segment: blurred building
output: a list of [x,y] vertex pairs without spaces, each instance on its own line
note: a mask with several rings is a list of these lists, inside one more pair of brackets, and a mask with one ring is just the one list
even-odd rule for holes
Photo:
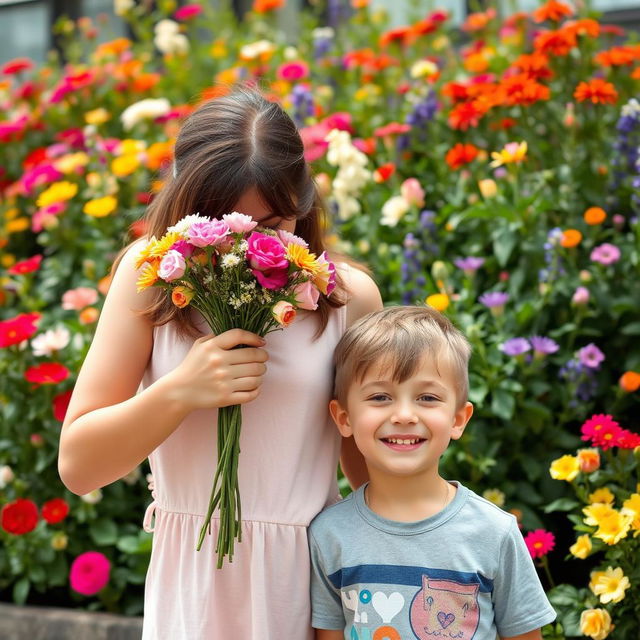
[[[64,15],[73,18],[87,16],[94,19],[102,15],[100,40],[109,40],[116,37],[129,35],[126,25],[113,13],[113,0],[0,0],[0,65],[13,58],[25,56],[39,62],[45,59],[48,51],[55,47],[55,39],[52,28],[57,19]],[[640,29],[640,0],[591,0],[592,9],[603,12],[602,22],[616,24],[629,29]],[[472,11],[469,7],[479,5],[490,6],[491,2],[471,2],[463,0],[437,0],[424,3],[425,13],[434,7],[446,9],[451,12],[454,23],[461,23],[467,14]],[[412,4],[415,12],[416,3],[402,2],[395,0],[372,0],[373,4],[386,8],[390,16],[390,27],[405,23],[408,18],[407,5]],[[539,0],[500,0],[498,3],[505,14],[517,9],[528,11],[540,5]],[[234,6],[239,12],[250,4],[250,0],[234,0]],[[188,4],[186,0],[178,4]],[[300,2],[307,0],[289,0]]]

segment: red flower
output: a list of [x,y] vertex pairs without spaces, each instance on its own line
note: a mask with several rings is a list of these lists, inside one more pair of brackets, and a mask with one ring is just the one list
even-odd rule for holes
[[28,58],[24,57],[20,57],[11,60],[4,64],[0,72],[5,75],[11,75],[19,73],[23,71],[31,69],[34,65],[33,61]]
[[387,31],[382,34],[379,39],[379,44],[381,48],[385,48],[394,42],[395,42],[401,45],[406,45],[410,43],[413,34],[410,27],[404,26],[399,26],[401,27],[394,28]]
[[581,82],[576,89],[574,93],[574,97],[581,102],[589,100],[594,104],[600,103],[603,104],[607,103],[614,104],[618,98],[618,94],[613,84],[607,82],[600,78],[593,78],[586,82]]
[[558,22],[564,17],[573,15],[574,11],[570,6],[556,0],[547,0],[549,1],[537,9],[533,13],[533,18],[535,22],[553,21]]
[[42,516],[45,521],[50,524],[57,524],[65,519],[69,512],[69,506],[65,500],[61,498],[54,498],[44,503],[42,507]]
[[56,395],[53,399],[52,405],[54,418],[62,423],[64,421],[69,404],[72,393],[72,390],[69,390]]
[[606,450],[616,445],[619,436],[622,430],[618,423],[609,414],[595,414],[581,425],[582,440],[591,442],[594,446],[598,446]]
[[38,270],[44,256],[37,254],[28,259],[16,263],[8,269],[8,273],[15,275],[22,275],[34,272]]
[[284,6],[286,0],[254,0],[253,7],[253,11],[263,14],[274,10],[279,9]]
[[395,172],[395,163],[387,163],[378,167],[374,172],[374,181],[377,183],[382,183],[388,180]]
[[10,503],[4,505],[0,513],[1,525],[4,530],[13,535],[22,535],[30,532],[36,527],[38,520],[38,510],[36,505],[32,500],[20,498]]
[[36,325],[41,316],[39,313],[21,314],[8,320],[0,321],[0,348],[6,347],[18,344],[34,335],[37,330]]
[[69,370],[61,364],[53,362],[50,362],[31,367],[25,372],[24,376],[27,381],[37,384],[54,384],[65,380],[69,375]]
[[458,143],[448,151],[445,157],[446,162],[452,170],[458,169],[474,160],[477,156],[480,150],[472,144],[464,143]]
[[450,113],[448,119],[449,125],[454,129],[466,130],[470,127],[474,127],[478,126],[480,119],[485,113],[475,102],[464,102],[455,106]]
[[554,56],[565,56],[569,53],[571,49],[577,46],[577,40],[575,32],[568,30],[564,30],[560,29],[555,31],[542,31],[534,38],[534,48],[539,52],[545,54],[550,54]]
[[374,130],[374,136],[379,137],[384,137],[392,135],[397,135],[401,134],[406,133],[411,129],[411,126],[407,124],[403,124],[395,122],[392,122],[384,126],[378,128]]
[[528,550],[532,558],[539,558],[544,556],[554,548],[555,544],[555,538],[554,534],[543,529],[538,529],[527,534],[524,540]]

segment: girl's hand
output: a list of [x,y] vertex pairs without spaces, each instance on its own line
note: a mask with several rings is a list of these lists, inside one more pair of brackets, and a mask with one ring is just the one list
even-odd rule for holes
[[[239,329],[233,329],[218,335],[209,335],[197,339],[181,364],[170,374],[178,399],[192,410],[217,408],[237,404],[247,403],[258,397],[266,368],[267,352],[261,348],[265,343],[264,339],[253,333]],[[245,348],[236,348],[241,345]]]

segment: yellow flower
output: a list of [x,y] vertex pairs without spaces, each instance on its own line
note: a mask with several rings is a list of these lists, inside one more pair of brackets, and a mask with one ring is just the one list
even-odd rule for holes
[[609,567],[603,572],[593,572],[589,586],[593,593],[599,597],[602,604],[606,604],[610,602],[615,603],[620,602],[625,596],[625,591],[630,587],[630,581],[624,574],[621,568],[615,568]]
[[633,493],[628,499],[624,501],[621,511],[622,514],[633,517],[631,526],[634,531],[634,537],[640,536],[640,493]]
[[102,124],[106,122],[111,118],[111,114],[107,110],[103,108],[97,108],[85,113],[84,117],[87,124],[94,125],[98,125]]
[[39,208],[42,208],[52,204],[69,200],[77,194],[78,188],[76,184],[66,181],[54,182],[44,191],[39,196],[36,203]]
[[227,56],[227,50],[226,45],[224,40],[219,38],[214,41],[209,51],[210,55],[214,58],[221,58]]
[[176,231],[167,232],[160,240],[152,239],[153,245],[148,247],[150,258],[162,258],[175,242],[176,242],[183,237]]
[[581,559],[585,559],[589,555],[592,550],[592,545],[591,540],[588,534],[585,534],[578,537],[574,545],[569,548],[570,553],[574,556]]
[[528,146],[526,140],[520,143],[514,142],[507,143],[501,151],[490,153],[493,160],[489,165],[494,168],[505,164],[517,164],[522,162],[526,159],[526,155]]
[[286,258],[301,269],[315,275],[319,270],[319,266],[316,261],[316,255],[312,253],[305,247],[294,243],[287,244],[286,253]]
[[553,479],[571,481],[575,479],[579,472],[579,462],[577,456],[565,455],[553,461],[550,467],[550,474]]
[[19,217],[20,212],[18,208],[17,207],[13,207],[5,211],[4,216],[6,220],[12,220],[18,217]]
[[29,218],[25,217],[19,217],[14,219],[7,222],[5,226],[6,233],[17,233],[25,230],[29,228],[30,224]]
[[427,76],[433,76],[438,72],[438,68],[436,64],[429,60],[419,60],[413,64],[410,70],[411,77],[415,78],[419,78]]
[[438,311],[443,312],[447,309],[450,303],[449,297],[445,294],[439,293],[430,295],[426,298],[425,303]]
[[482,497],[491,502],[499,507],[503,507],[505,503],[505,494],[497,488],[488,489],[483,492]]
[[85,203],[83,208],[83,212],[92,217],[99,218],[104,217],[112,213],[115,209],[117,205],[117,200],[112,196],[105,196],[105,197],[93,199]]
[[592,526],[599,526],[600,522],[611,514],[616,512],[609,503],[595,503],[583,508],[583,512],[586,517],[584,520],[585,524]]
[[129,139],[121,140],[118,150],[118,155],[122,156],[127,155],[140,153],[146,149],[146,144],[143,140]]
[[149,241],[139,252],[135,262],[135,269],[139,270],[145,262],[151,262],[155,261],[151,254],[158,242],[154,235]]
[[54,161],[54,167],[63,174],[68,174],[75,173],[78,168],[85,167],[89,162],[89,156],[84,152],[76,152],[78,153],[67,154]]
[[613,494],[607,487],[603,487],[590,494],[588,498],[590,504],[602,503],[609,504],[613,504],[615,499]]
[[7,268],[11,266],[15,263],[16,259],[14,255],[9,253],[5,253],[0,256],[0,265],[3,267]]
[[609,634],[612,629],[611,618],[607,610],[599,608],[597,609],[589,609],[582,612],[580,619],[580,630],[583,635],[589,636],[594,640],[604,640]]
[[144,268],[137,281],[137,291],[140,292],[153,285],[159,279],[158,272],[159,263],[153,262],[155,263],[148,263]]
[[494,197],[497,193],[497,187],[496,182],[492,179],[483,179],[478,181],[478,186],[482,196],[486,199]]
[[140,165],[140,160],[136,154],[128,154],[114,159],[111,163],[111,172],[118,177],[125,177],[133,173]]
[[631,525],[632,517],[623,515],[617,511],[611,509],[611,513],[597,523],[599,527],[593,536],[610,545],[617,544],[622,538],[626,537]]

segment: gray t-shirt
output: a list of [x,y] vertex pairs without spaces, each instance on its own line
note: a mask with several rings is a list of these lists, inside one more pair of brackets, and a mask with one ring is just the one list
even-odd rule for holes
[[526,633],[553,621],[557,615],[547,599],[514,516],[504,511],[458,483],[454,483],[458,489],[452,502],[439,513],[422,521],[405,523],[388,520],[370,510],[364,502],[364,487],[323,511],[310,524],[309,537],[312,566],[311,592],[312,600],[312,626],[320,629],[343,630],[345,640],[494,640],[497,634],[507,637]]

